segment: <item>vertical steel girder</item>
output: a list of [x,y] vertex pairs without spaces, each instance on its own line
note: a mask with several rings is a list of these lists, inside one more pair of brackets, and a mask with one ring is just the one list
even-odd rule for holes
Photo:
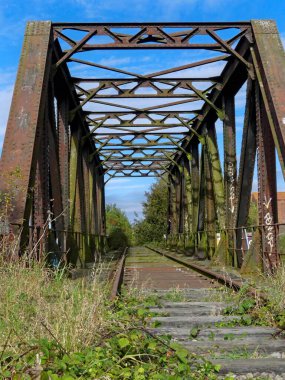
[[242,246],[243,232],[242,228],[246,226],[249,210],[253,177],[256,152],[256,134],[255,111],[255,94],[253,81],[249,78],[247,84],[246,105],[242,141],[242,146],[240,160],[237,193],[236,227],[237,228],[236,235],[236,258],[238,266],[241,267],[243,262],[243,253]]
[[200,231],[204,231],[205,227],[205,169],[205,165],[204,160],[205,162],[206,148],[204,143],[201,147],[201,151],[199,165],[200,174],[199,177],[200,182],[199,187],[199,196],[198,201],[199,199],[198,208],[198,225],[197,229],[200,233]]
[[177,197],[178,190],[177,190],[179,182],[178,176],[177,169],[176,170],[172,175],[171,182],[171,193],[172,213],[172,233],[176,235],[177,233],[178,235],[179,215],[178,213],[179,209],[177,201],[178,200]]
[[214,256],[216,248],[216,219],[217,221],[215,202],[213,180],[213,173],[211,169],[210,158],[210,154],[205,154],[204,157],[205,186],[205,228],[207,235],[207,254],[210,259]]
[[233,94],[228,93],[223,96],[223,102],[225,114],[225,118],[223,122],[224,150],[224,186],[225,208],[225,226],[227,230],[227,244],[230,264],[236,266],[234,247],[235,249],[235,240],[234,227],[236,207],[237,183],[237,171],[236,148],[236,137],[235,114],[235,100]]
[[254,64],[256,72],[256,79],[258,81],[268,120],[268,122],[279,158],[285,180],[285,90],[285,53],[277,27],[275,22],[271,20],[251,20],[255,44],[252,50]]
[[[38,159],[40,146],[36,141],[36,137],[40,140],[43,134],[47,133],[44,129],[46,121],[44,116],[45,112],[51,61],[51,52],[48,47],[51,41],[51,22],[37,22],[33,23],[28,23],[26,30],[12,102],[3,148],[1,160],[1,190],[10,190],[8,182],[2,177],[10,172],[14,172],[17,168],[21,170],[21,176],[16,181],[15,185],[19,190],[15,196],[15,206],[11,211],[11,220],[21,226],[24,220],[29,220],[31,211],[32,203],[28,201],[35,183],[35,177],[36,163]],[[42,186],[47,187],[46,179],[42,179]],[[41,205],[35,205],[38,209]]]
[[[76,101],[69,86],[66,70],[58,70],[55,74],[51,67],[56,58],[56,51],[52,47],[52,24],[48,22],[31,22],[27,25],[22,53],[6,132],[1,161],[1,192],[13,194],[11,209],[8,216],[12,226],[17,225],[23,229],[19,251],[24,252],[31,239],[37,244],[37,238],[45,242],[45,250],[55,252],[50,258],[53,263],[67,259],[75,264],[94,260],[95,250],[90,249],[105,231],[103,225],[104,198],[101,194],[104,190],[102,169],[94,170],[94,163],[98,157],[94,156],[93,163],[88,159],[91,152],[96,149],[94,143],[90,141],[83,145],[80,140],[89,132],[79,114],[70,123],[69,112]],[[97,228],[92,220],[101,210],[97,222]],[[39,248],[35,253],[39,259]],[[97,193],[97,200],[93,197]]]
[[[175,236],[187,235],[182,244],[187,252],[202,254],[242,268],[250,252],[257,267],[262,262],[264,271],[273,272],[279,264],[277,237],[278,230],[274,225],[278,223],[275,148],[285,177],[285,55],[275,23],[267,20],[253,20],[249,22],[227,23],[71,24],[53,24],[49,22],[28,22],[3,149],[0,170],[0,192],[13,192],[13,203],[9,218],[10,222],[24,229],[21,244],[26,247],[30,229],[46,229],[47,241],[54,250],[66,255],[71,247],[75,247],[69,255],[69,261],[83,265],[101,252],[105,231],[105,206],[104,183],[116,176],[157,176],[168,172],[169,180],[168,232]],[[217,56],[148,74],[141,74],[76,58],[79,53],[111,49],[199,49],[216,52]],[[244,240],[247,226],[256,155],[257,160],[259,226],[254,230],[251,248],[245,247]],[[241,152],[236,152],[235,96],[247,80],[247,89]],[[184,98],[178,100],[140,108],[112,102],[116,98],[161,98]],[[225,65],[220,74],[214,77],[179,76],[171,75],[212,63]],[[73,76],[69,63],[112,73],[111,77],[102,78]],[[219,143],[214,126],[218,117],[223,123],[224,163],[220,162]],[[218,32],[235,28],[237,32],[230,39],[222,38]],[[72,40],[67,34],[75,29],[83,35]],[[194,43],[192,37],[207,36],[208,42]],[[113,42],[101,44],[96,39],[101,36],[111,38]],[[201,109],[192,109],[196,101],[203,102]],[[237,178],[237,153],[240,157],[239,172]],[[65,51],[61,47],[62,40],[69,46]],[[204,89],[199,89],[197,83],[204,83]],[[173,241],[181,246],[182,239]],[[116,79],[117,74],[123,75],[122,79]],[[104,172],[108,179],[104,182]],[[38,257],[42,248],[37,250]]]
[[277,267],[279,263],[279,258],[277,250],[277,237],[275,224],[278,222],[277,205],[277,193],[276,170],[276,163],[275,148],[272,134],[270,129],[266,112],[258,86],[256,92],[256,120],[257,124],[258,168],[258,195],[259,223],[262,227],[261,235],[262,241],[260,254],[261,254],[264,271],[269,272],[274,271]]
[[234,228],[234,217],[236,209],[236,197],[237,175],[236,148],[236,138],[235,115],[235,105],[234,96],[231,94],[225,94],[223,99],[224,101],[225,118],[223,124],[224,148],[224,186],[225,208],[225,224],[227,228]]
[[199,204],[199,186],[200,182],[199,161],[199,155],[198,144],[199,146],[197,139],[194,139],[190,147],[190,151],[192,158],[190,167],[191,167],[192,190],[192,233],[196,234],[198,231],[198,226]]
[[192,208],[192,174],[190,171],[190,167],[191,161],[190,161],[186,158],[183,165],[184,187],[183,197],[184,221],[183,223],[184,227],[184,232],[189,236],[192,232],[192,217],[193,213]]
[[224,193],[223,178],[221,166],[217,141],[215,125],[211,123],[205,129],[205,142],[206,152],[208,156],[209,162],[209,169],[211,172],[211,176],[213,184],[214,198],[218,224],[220,229],[225,229],[225,202]]

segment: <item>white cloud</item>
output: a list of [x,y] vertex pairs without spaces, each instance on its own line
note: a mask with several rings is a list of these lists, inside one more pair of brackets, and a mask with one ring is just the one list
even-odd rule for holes
[[1,87],[13,84],[15,80],[16,74],[16,69],[14,68],[10,68],[8,69],[4,69],[6,70],[0,69],[0,85]]
[[[189,15],[188,20],[192,18],[196,21],[197,20],[196,11],[199,18],[204,16],[199,16],[201,12],[207,12],[221,11],[226,6],[228,6],[228,0],[205,0],[201,1],[197,0],[147,0],[141,1],[125,0],[121,1],[109,0],[73,0],[73,5],[80,7],[85,18],[100,21],[111,21],[113,12],[116,12],[117,17],[123,22],[136,20],[138,22],[147,20],[150,21],[177,21],[185,18],[185,14]],[[239,4],[241,0],[232,0],[231,3],[232,6]]]
[[10,107],[13,91],[13,87],[11,84],[0,89],[0,152],[2,151],[2,147],[7,123]]
[[111,57],[100,60],[98,63],[102,65],[109,66],[114,66],[123,64],[127,64],[131,62],[131,58],[129,57],[115,58],[117,57],[112,56]]
[[285,34],[283,34],[285,33],[281,34],[281,41],[283,45],[283,46],[285,50]]
[[0,152],[1,154],[6,127],[7,122],[12,98],[14,84],[16,73],[15,69],[13,68],[0,69]]
[[236,109],[243,110],[244,110],[246,99],[246,82],[241,88],[237,94],[236,93],[235,99],[235,103]]
[[[110,183],[111,185],[109,187],[108,191],[110,192],[113,191],[122,190],[123,182],[121,185],[117,185],[117,186],[113,184],[112,185],[111,182],[111,180],[108,184]],[[128,185],[128,190],[140,189],[144,190],[146,189],[146,185],[144,184],[140,184],[142,185]]]
[[86,18],[99,20],[106,19],[106,13],[111,18],[110,12],[116,10],[117,14],[127,15],[127,18],[140,21],[142,17],[145,17],[145,12],[148,12],[148,16],[153,19],[154,17],[161,20],[172,19],[181,15],[185,11],[185,7],[189,8],[195,6],[199,3],[198,0],[157,0],[155,3],[151,0],[146,0],[143,2],[139,1],[125,0],[120,2],[112,0],[98,0],[94,1],[90,0],[73,0],[73,3],[80,6]]

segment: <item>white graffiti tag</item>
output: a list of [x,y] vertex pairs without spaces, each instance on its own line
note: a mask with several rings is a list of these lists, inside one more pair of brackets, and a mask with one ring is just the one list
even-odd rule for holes
[[231,162],[229,162],[228,165],[228,169],[229,187],[229,192],[230,210],[232,214],[233,214],[235,210],[235,185],[234,168],[234,164]]
[[272,226],[273,222],[273,218],[271,214],[269,209],[272,199],[267,200],[267,198],[268,197],[264,196],[264,200],[263,205],[264,205],[267,212],[266,213],[264,217],[265,229],[265,237],[268,247],[269,245],[270,251],[269,256],[271,255],[274,247],[274,226]]

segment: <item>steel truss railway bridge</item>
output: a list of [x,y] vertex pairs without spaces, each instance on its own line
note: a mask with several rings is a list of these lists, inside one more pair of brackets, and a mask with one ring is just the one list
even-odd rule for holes
[[[1,225],[2,235],[20,233],[20,253],[28,246],[34,246],[33,252],[40,258],[44,250],[57,252],[66,260],[83,265],[103,250],[105,242],[105,213],[104,186],[111,179],[117,177],[158,177],[167,182],[169,193],[168,222],[168,242],[170,246],[185,250],[188,254],[204,252],[205,256],[218,262],[239,267],[249,265],[262,268],[267,272],[274,271],[280,262],[280,253],[278,249],[277,178],[276,161],[279,161],[283,177],[285,176],[285,55],[275,23],[270,20],[254,20],[247,22],[171,23],[69,23],[31,22],[27,24],[1,160],[1,194],[11,194],[11,207],[8,217]],[[142,51],[156,53],[162,66],[166,53],[173,54],[173,67],[149,73],[139,72],[139,66],[132,70],[111,67],[98,58],[103,51],[121,53],[126,49],[135,51],[143,59]],[[246,228],[255,169],[258,181],[258,209],[259,225],[253,228],[250,237]],[[236,104],[241,90],[245,88],[245,105],[242,128],[236,128]],[[217,137],[217,127],[222,135],[222,152]],[[184,59],[183,66],[177,55],[182,52]],[[237,138],[241,138],[241,149],[237,150]]]

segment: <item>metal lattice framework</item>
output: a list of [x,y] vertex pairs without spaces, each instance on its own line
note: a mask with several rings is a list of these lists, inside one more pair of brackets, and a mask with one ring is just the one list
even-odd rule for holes
[[[95,250],[100,250],[105,232],[104,211],[104,184],[114,177],[167,177],[169,190],[169,231],[172,244],[182,244],[188,252],[205,251],[207,256],[240,266],[244,263],[244,229],[248,215],[256,154],[257,158],[259,191],[259,229],[255,230],[252,244],[246,256],[257,265],[260,260],[265,270],[272,270],[278,265],[277,238],[276,151],[284,174],[285,148],[285,80],[284,51],[274,22],[257,20],[249,22],[208,23],[66,23],[32,22],[27,25],[23,50],[1,160],[1,173],[7,173],[21,167],[21,175],[17,180],[18,191],[15,197],[11,221],[25,229],[43,226],[52,213],[53,241],[60,251],[66,252],[71,245],[77,245],[82,262],[92,258]],[[109,66],[98,58],[98,52],[124,49],[164,51],[172,49],[187,52],[186,63],[148,73]],[[236,153],[235,97],[244,84],[247,88],[241,153]],[[215,126],[218,119],[223,125],[224,156],[223,169],[220,158]],[[1,188],[5,191],[10,188],[2,174]],[[79,243],[74,236],[75,232],[83,235]],[[237,155],[241,159],[237,166]]]

